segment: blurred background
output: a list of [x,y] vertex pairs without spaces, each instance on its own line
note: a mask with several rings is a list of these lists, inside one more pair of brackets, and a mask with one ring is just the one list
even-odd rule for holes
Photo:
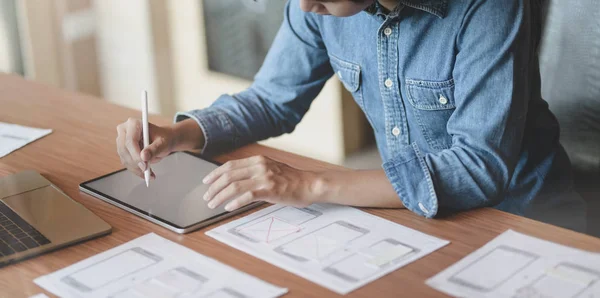
[[[17,73],[31,79],[75,91],[91,94],[118,104],[139,109],[139,91],[148,89],[151,102],[150,111],[172,118],[175,112],[207,107],[222,93],[235,93],[248,87],[259,68],[282,21],[285,1],[281,0],[172,0],[130,0],[126,1],[108,0],[0,0],[0,71]],[[293,134],[266,141],[267,145],[341,165],[353,153],[373,144],[370,130],[359,109],[338,80],[332,79],[315,102],[305,119]]]
[[[139,90],[148,89],[151,100],[151,112],[170,117],[177,111],[208,107],[220,94],[237,92],[249,86],[252,78],[260,66],[282,19],[283,0],[45,0],[0,0],[0,71],[18,74],[53,86],[90,94],[124,106],[138,108]],[[545,1],[544,30],[540,55],[543,95],[561,123],[561,141],[567,150],[574,166],[577,189],[588,202],[590,230],[600,236],[600,199],[598,190],[600,166],[600,7],[597,0],[579,0],[567,1]],[[339,81],[332,77],[294,133],[263,142],[267,145],[330,162],[356,168],[380,168],[381,161],[374,147],[372,133],[361,112]]]

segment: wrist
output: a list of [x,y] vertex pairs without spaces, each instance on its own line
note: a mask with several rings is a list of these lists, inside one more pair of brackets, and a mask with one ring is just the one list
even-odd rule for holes
[[335,174],[329,171],[325,172],[312,172],[311,175],[309,190],[310,194],[306,197],[310,198],[310,203],[327,203],[332,202],[333,198],[337,196],[342,188]]
[[192,119],[186,119],[186,120],[176,123],[170,126],[171,132],[173,136],[174,147],[174,151],[198,150],[203,148],[205,140],[202,130],[198,124]]

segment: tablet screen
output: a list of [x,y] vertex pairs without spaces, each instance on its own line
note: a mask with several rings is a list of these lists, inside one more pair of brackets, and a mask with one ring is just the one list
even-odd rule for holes
[[219,165],[184,152],[178,152],[168,156],[158,163],[151,166],[157,178],[150,181],[150,186],[146,187],[145,181],[128,171],[124,170],[113,173],[82,184],[85,189],[145,214],[166,222],[179,228],[184,228],[225,213],[224,204],[213,210],[209,209],[202,197],[209,187],[202,183],[202,179]]

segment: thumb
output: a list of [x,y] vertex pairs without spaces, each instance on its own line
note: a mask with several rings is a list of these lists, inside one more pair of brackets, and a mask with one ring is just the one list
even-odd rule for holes
[[162,156],[166,154],[168,149],[167,143],[164,137],[158,137],[149,145],[142,150],[140,154],[141,158],[144,162],[148,162],[154,159]]

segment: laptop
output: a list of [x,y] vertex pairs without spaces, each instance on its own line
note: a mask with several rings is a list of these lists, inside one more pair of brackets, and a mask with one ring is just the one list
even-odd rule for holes
[[111,233],[111,226],[84,207],[70,198],[58,188],[35,171],[26,171],[0,178],[0,267],[21,260],[96,237]]

